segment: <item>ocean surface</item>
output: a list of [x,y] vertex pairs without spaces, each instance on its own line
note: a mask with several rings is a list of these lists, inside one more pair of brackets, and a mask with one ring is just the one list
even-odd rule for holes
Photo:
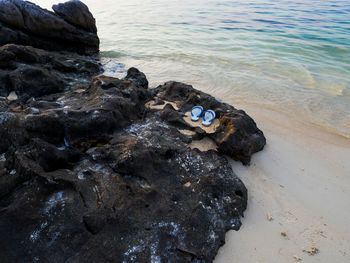
[[[101,41],[101,55],[107,63],[109,73],[120,77],[128,67],[135,66],[146,73],[153,87],[171,79],[186,82],[231,104],[248,105],[275,110],[304,121],[316,124],[322,129],[327,129],[350,138],[350,0],[344,0],[293,0],[239,0],[233,1],[221,0],[85,0],[97,21],[98,31]],[[58,1],[46,0],[35,0],[34,2],[48,9]],[[115,66],[114,61],[123,63]]]

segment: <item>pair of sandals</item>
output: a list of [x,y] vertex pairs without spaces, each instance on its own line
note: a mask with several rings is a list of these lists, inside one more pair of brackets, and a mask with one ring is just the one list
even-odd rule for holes
[[194,121],[198,121],[201,116],[203,120],[202,123],[203,125],[208,127],[209,126],[212,124],[216,117],[216,115],[214,111],[212,110],[204,110],[202,106],[194,106],[191,111],[191,120]]

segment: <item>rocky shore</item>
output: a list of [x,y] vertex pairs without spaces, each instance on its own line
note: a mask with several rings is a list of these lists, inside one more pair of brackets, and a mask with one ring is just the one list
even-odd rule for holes
[[[225,155],[248,165],[253,154],[262,149],[267,141],[252,119],[243,111],[221,102],[189,85],[177,82],[168,82],[156,88],[150,88],[146,76],[136,68],[130,68],[123,79],[103,76],[103,68],[98,60],[99,42],[94,17],[82,2],[72,1],[54,6],[53,13],[28,2],[17,0],[1,0],[0,5],[0,233],[0,262],[168,262],[211,262],[224,242],[226,232],[231,229],[239,230],[241,224],[240,220],[247,205],[247,190],[233,171]],[[185,116],[195,104],[215,110],[218,122],[210,131],[190,122]],[[217,149],[204,152],[189,147],[191,141],[209,138],[216,144]]]

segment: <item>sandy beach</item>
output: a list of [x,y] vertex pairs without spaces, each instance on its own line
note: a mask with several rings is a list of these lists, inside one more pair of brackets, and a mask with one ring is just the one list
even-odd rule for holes
[[325,131],[318,127],[307,124],[268,109],[263,109],[248,105],[234,105],[246,110],[248,114],[254,118],[259,126],[264,132],[267,139],[267,145],[263,151],[254,155],[250,166],[246,167],[237,162],[232,161],[232,167],[248,188],[249,198],[248,205],[242,227],[238,232],[232,231],[226,234],[226,244],[220,250],[215,263],[244,262],[350,262],[350,212],[348,202],[350,198],[350,140],[346,138]]

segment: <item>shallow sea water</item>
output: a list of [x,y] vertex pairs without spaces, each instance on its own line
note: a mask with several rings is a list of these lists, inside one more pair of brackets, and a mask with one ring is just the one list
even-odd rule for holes
[[[110,58],[123,64],[115,69],[117,77],[129,67],[135,66],[147,74],[152,87],[169,80],[174,80],[186,82],[231,104],[246,105],[271,109],[288,114],[303,121],[311,122],[337,133],[350,138],[350,0],[310,1],[264,0],[173,0],[169,1],[153,0],[87,0],[85,1],[96,18],[101,42],[101,53],[106,59]],[[32,2],[47,8],[58,2],[50,0],[36,0]]]

